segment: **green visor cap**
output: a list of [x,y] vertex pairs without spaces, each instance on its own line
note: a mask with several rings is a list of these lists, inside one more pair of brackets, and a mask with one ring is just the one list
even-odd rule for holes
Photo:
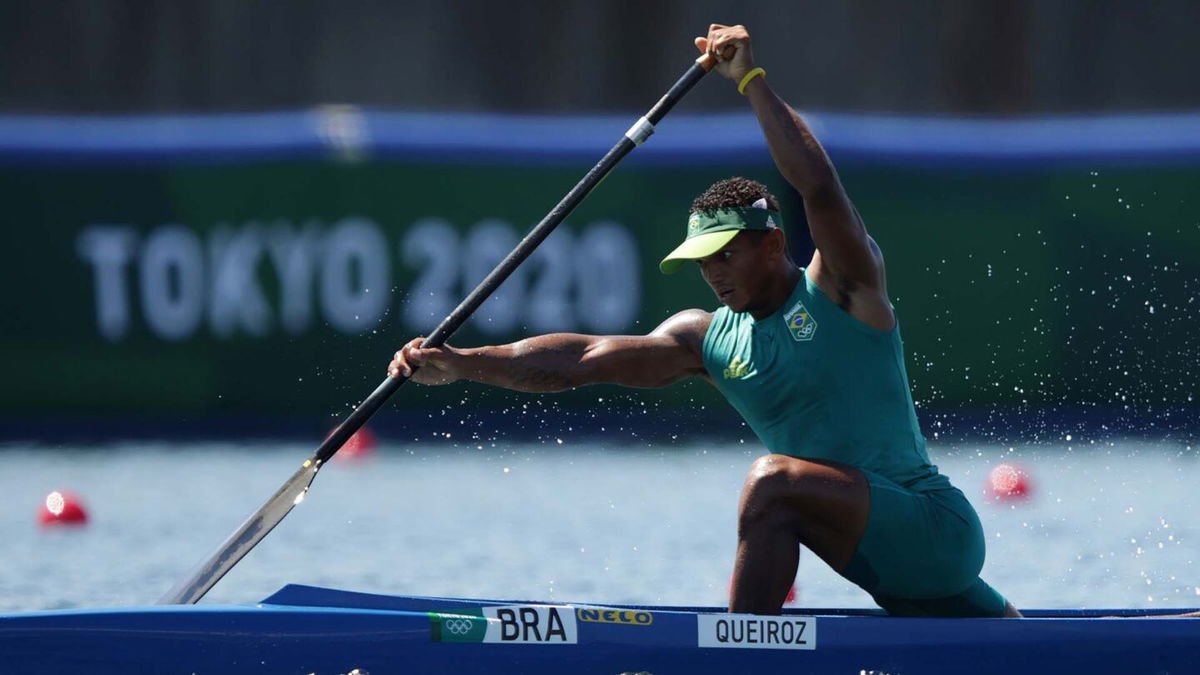
[[779,212],[755,206],[726,208],[691,212],[688,220],[687,235],[684,241],[660,262],[660,270],[665,274],[674,274],[686,260],[694,260],[714,254],[727,244],[742,230],[768,231],[781,225],[782,220]]

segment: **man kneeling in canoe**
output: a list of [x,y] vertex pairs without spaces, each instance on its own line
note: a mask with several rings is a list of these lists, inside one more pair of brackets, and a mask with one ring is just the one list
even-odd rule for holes
[[984,561],[985,541],[980,521],[966,497],[930,464],[913,406],[896,319],[887,294],[883,258],[845,192],[830,161],[802,119],[769,89],[762,69],[755,66],[746,29],[714,25],[695,45],[718,58],[717,70],[749,98],[779,171],[802,196],[816,251],[806,269],[795,266],[788,254],[778,202],[761,183],[737,177],[715,183],[692,203],[685,240],[660,263],[666,274],[692,259],[723,306],[712,313],[693,308],[671,316],[647,336],[544,335],[497,347],[421,349],[418,337],[397,352],[388,371],[429,385],[467,379],[522,391],[551,393],[597,382],[658,388],[691,376],[705,377],[721,391],[771,452],[752,464],[740,500],[738,542],[729,610],[763,614],[779,613],[797,572],[800,544],[807,547],[843,576],[867,591],[889,614],[913,616],[1020,616],[1016,609],[978,576]]

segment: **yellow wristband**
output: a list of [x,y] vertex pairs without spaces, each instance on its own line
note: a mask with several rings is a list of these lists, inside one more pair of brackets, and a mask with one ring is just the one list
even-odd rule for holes
[[745,89],[751,80],[760,75],[765,78],[766,72],[762,67],[756,67],[744,75],[738,86],[738,90],[739,94],[745,95]]

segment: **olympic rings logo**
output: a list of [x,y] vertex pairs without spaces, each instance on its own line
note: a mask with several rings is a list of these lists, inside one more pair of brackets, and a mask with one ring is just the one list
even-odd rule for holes
[[468,633],[473,628],[474,620],[463,618],[448,618],[442,620],[442,628],[451,634],[460,636]]

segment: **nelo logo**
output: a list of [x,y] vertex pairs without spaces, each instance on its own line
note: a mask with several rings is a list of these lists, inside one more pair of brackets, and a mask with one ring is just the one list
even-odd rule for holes
[[647,626],[653,624],[653,615],[649,612],[643,611],[625,610],[602,608],[581,608],[577,610],[577,618],[582,622],[620,624],[642,626]]

